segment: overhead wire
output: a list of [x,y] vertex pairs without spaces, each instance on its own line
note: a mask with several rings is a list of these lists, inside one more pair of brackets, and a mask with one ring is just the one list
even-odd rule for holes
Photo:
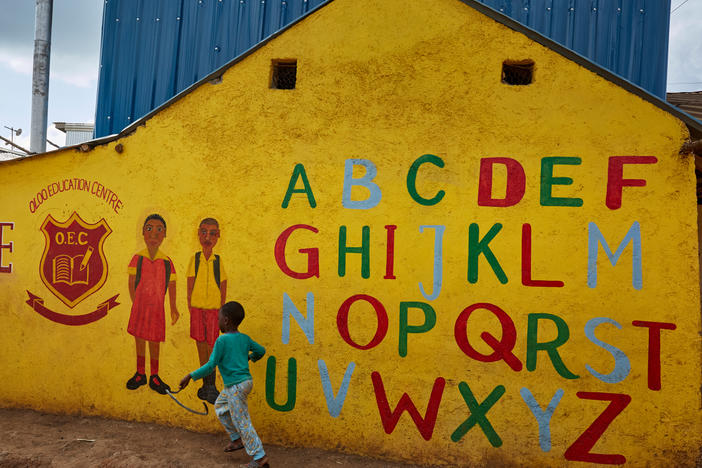
[[690,0],[684,0],[683,2],[676,7],[671,11],[671,15],[673,13],[689,1]]

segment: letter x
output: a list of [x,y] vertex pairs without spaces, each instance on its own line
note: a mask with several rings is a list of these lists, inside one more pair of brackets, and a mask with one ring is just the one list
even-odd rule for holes
[[505,392],[505,387],[502,385],[495,387],[488,397],[482,403],[478,404],[469,386],[464,382],[459,382],[459,389],[471,413],[470,417],[457,427],[451,436],[451,441],[458,442],[476,423],[480,426],[486,436],[493,447],[501,447],[502,441],[486,417],[486,414]]

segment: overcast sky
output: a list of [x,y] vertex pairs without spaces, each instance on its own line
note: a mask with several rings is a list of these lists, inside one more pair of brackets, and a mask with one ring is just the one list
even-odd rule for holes
[[[103,0],[55,0],[50,64],[49,121],[48,139],[60,145],[65,143],[65,135],[53,127],[52,122],[94,122]],[[0,135],[9,139],[11,131],[4,127],[22,128],[22,135],[14,137],[15,142],[28,149],[31,107],[31,91],[34,25],[34,0],[0,0]],[[672,0],[671,30],[669,50],[668,91],[693,91],[702,90],[702,0]],[[54,148],[47,144],[47,151]]]

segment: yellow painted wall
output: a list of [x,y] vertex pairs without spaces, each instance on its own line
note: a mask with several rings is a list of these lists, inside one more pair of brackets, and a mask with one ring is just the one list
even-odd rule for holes
[[[677,154],[688,130],[672,116],[456,0],[406,1],[335,0],[229,69],[219,84],[205,84],[148,120],[132,134],[89,151],[66,150],[0,165],[0,222],[13,223],[2,229],[2,267],[12,264],[11,273],[0,273],[1,405],[156,422],[207,431],[221,430],[215,418],[191,415],[146,387],[130,392],[124,384],[134,371],[134,340],[126,331],[130,308],[126,268],[133,254],[145,248],[140,230],[146,214],[160,213],[168,223],[163,250],[176,265],[179,323],[166,327],[159,374],[172,386],[198,363],[195,345],[190,337],[184,275],[190,257],[199,247],[195,230],[201,217],[216,216],[223,230],[217,249],[229,274],[229,299],[241,301],[248,313],[241,329],[267,348],[267,356],[251,367],[255,383],[249,406],[263,442],[322,447],[416,462],[482,466],[563,466],[566,452],[609,404],[578,392],[630,395],[632,401],[616,417],[590,452],[623,456],[629,465],[693,465],[700,445],[700,318],[693,160]],[[49,215],[62,223],[74,212],[91,225],[104,218],[112,231],[103,244],[109,272],[105,285],[71,309],[44,286],[38,272],[46,242],[40,228]],[[476,303],[492,303],[507,313],[516,328],[515,358],[525,367],[515,372],[503,361],[481,362],[462,353],[453,334],[460,312]],[[355,349],[342,339],[336,324],[341,303],[361,293],[381,301],[390,323],[385,338],[370,350]],[[525,169],[526,193],[515,207],[478,206],[480,159],[513,158]],[[424,418],[434,382],[445,380],[432,437],[425,441],[406,412],[391,433],[384,431],[371,375],[378,372],[392,410],[406,392]],[[529,314],[552,314],[566,322],[570,337],[557,351],[576,379],[562,378],[544,350],[538,352],[535,370],[526,370]],[[614,252],[635,221],[641,228],[643,288],[632,286],[632,244],[628,245],[614,268],[600,245],[596,288],[588,287],[588,224],[595,223]],[[372,160],[382,197],[378,205],[367,210],[343,207],[344,167],[348,159]],[[478,224],[481,239],[498,222],[503,228],[489,244],[509,281],[502,285],[481,254],[477,283],[468,282],[469,225]],[[304,271],[308,260],[298,249],[319,249],[320,277],[301,280],[286,276],[276,264],[273,248],[281,232],[297,223],[313,226],[319,232],[297,231],[290,237],[286,256],[292,270]],[[583,207],[542,206],[539,198],[543,157],[581,157],[581,165],[555,165],[554,176],[573,178],[573,185],[554,185],[553,196],[582,198]],[[624,178],[646,180],[646,187],[624,187],[620,210],[607,208],[608,161],[611,156],[656,156],[656,164],[626,164]],[[437,323],[429,332],[409,335],[407,357],[399,356],[400,302],[426,302],[436,313]],[[450,437],[472,414],[459,388],[466,384],[480,404],[500,385],[505,392],[485,414],[501,442],[493,445],[477,424],[455,442]],[[120,303],[99,320],[82,326],[64,326],[40,316],[26,303],[28,291],[44,299],[45,307],[64,315],[85,315],[116,294]],[[275,400],[285,403],[288,358],[297,362],[296,402],[293,411],[279,412],[266,403],[266,361],[272,355],[277,361]],[[619,383],[605,383],[587,369],[608,375],[615,368],[612,354],[585,336],[586,323],[603,316],[622,325],[604,324],[595,329],[597,338],[623,351],[632,371]],[[74,190],[51,195],[31,213],[30,202],[52,183],[74,178],[103,185],[120,197],[114,207],[90,192]],[[362,278],[360,254],[347,255],[345,276],[338,275],[339,227],[346,226],[349,246],[360,246],[362,226],[370,227],[370,278]],[[314,296],[314,343],[310,343],[295,319],[291,321],[289,344],[282,343],[284,294],[306,315],[309,293]],[[649,390],[649,331],[633,321],[666,322],[677,328],[660,332],[661,390]],[[538,423],[519,392],[526,387],[544,410],[560,388],[564,393],[550,420],[550,450],[540,447]],[[377,322],[371,306],[359,302],[350,309],[350,338],[364,345],[374,336]],[[536,76],[530,86],[508,86],[500,83],[501,64],[505,59],[534,59]],[[468,340],[483,355],[493,352],[479,337],[484,330],[500,338],[499,321],[485,310],[477,310],[468,321]],[[349,364],[355,365],[339,417],[330,416],[318,368],[323,359],[336,396]],[[294,91],[268,89],[272,59],[298,59],[297,85]],[[420,205],[408,194],[407,175],[413,162],[427,153],[442,159],[444,168],[424,163],[417,173],[417,191],[427,199],[443,189],[446,196],[435,206]],[[563,281],[563,288],[522,285],[522,226],[527,222],[532,230],[532,278]],[[422,225],[444,225],[441,291],[437,299],[427,300],[418,288],[432,289],[435,229],[419,230]],[[311,208],[304,193],[293,193],[288,208],[281,207],[295,164],[303,164],[317,204]],[[387,225],[395,225],[393,279],[387,279]],[[541,320],[539,343],[557,339],[553,320]],[[193,385],[178,395],[189,406],[199,406]],[[504,173],[496,171],[495,197],[505,190]],[[422,325],[421,310],[409,309],[409,325]],[[364,201],[369,192],[356,186],[351,198]]]

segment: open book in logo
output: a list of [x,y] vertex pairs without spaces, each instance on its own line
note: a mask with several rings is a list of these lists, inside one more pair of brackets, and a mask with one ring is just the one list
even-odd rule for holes
[[103,250],[103,245],[106,238],[112,231],[104,218],[94,224],[88,224],[75,212],[64,222],[58,222],[49,214],[41,227],[46,242],[40,265],[40,276],[47,288],[71,309],[84,299],[101,288],[107,279],[108,267]]

